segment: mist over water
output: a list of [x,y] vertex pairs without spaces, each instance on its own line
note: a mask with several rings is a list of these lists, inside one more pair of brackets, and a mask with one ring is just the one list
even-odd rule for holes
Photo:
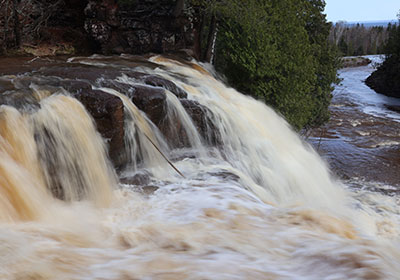
[[[94,88],[121,98],[124,107],[125,149],[129,163],[121,170],[114,170],[106,154],[106,139],[102,139],[86,109],[65,89],[51,89],[49,95],[46,81],[55,78],[43,77],[40,73],[17,76],[4,76],[0,78],[12,84],[15,91],[30,90],[40,108],[19,110],[4,104],[0,109],[0,279],[399,279],[399,248],[400,212],[397,197],[349,187],[333,177],[326,164],[313,149],[292,131],[288,124],[269,107],[224,85],[207,65],[177,61],[157,55],[139,63],[134,56],[123,55],[119,57],[96,56],[72,58],[61,64],[66,74],[55,79],[68,81],[68,71],[74,71],[75,65],[87,65],[89,72],[107,67],[121,70],[121,75],[114,77],[101,76],[90,85]],[[148,87],[140,77],[129,76],[130,71],[156,75],[170,81],[187,94],[187,100],[201,105],[212,126],[207,126],[205,135],[200,132],[177,96],[165,88],[167,111],[164,121],[169,131],[161,131],[122,91],[106,86],[114,81],[128,87],[138,85]],[[135,184],[117,183],[118,177],[139,175],[148,176],[148,182]],[[177,146],[163,135],[178,135],[177,123],[185,136]],[[214,133],[218,139],[212,142]]]

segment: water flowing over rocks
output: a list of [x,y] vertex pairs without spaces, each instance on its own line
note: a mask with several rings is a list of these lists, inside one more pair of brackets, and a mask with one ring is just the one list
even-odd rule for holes
[[[21,109],[38,110],[40,106],[38,97],[32,94],[32,83],[43,89],[48,89],[45,95],[50,95],[64,89],[82,103],[95,122],[98,131],[107,142],[109,156],[115,167],[120,168],[127,164],[126,152],[124,144],[124,106],[119,97],[92,87],[107,87],[112,88],[128,96],[131,100],[160,130],[168,140],[168,143],[174,147],[186,147],[190,145],[186,132],[178,118],[174,119],[173,123],[166,121],[167,111],[167,103],[166,90],[175,95],[192,119],[203,139],[208,143],[213,144],[217,142],[217,132],[208,116],[210,113],[207,108],[195,101],[187,99],[187,93],[173,82],[156,75],[139,72],[96,64],[64,64],[57,61],[45,67],[40,63],[31,74],[19,75],[12,79],[2,81],[1,85],[4,93],[0,97],[0,103],[8,105]],[[148,64],[153,67],[151,63],[141,57],[132,56],[127,60],[121,60],[126,66],[144,65]],[[134,84],[123,83],[116,78],[123,76],[135,80]],[[118,62],[117,56],[114,61]],[[96,62],[96,57],[92,60]]]
[[312,148],[293,132],[285,120],[264,104],[241,94],[216,79],[212,69],[194,61],[176,60],[166,56],[93,56],[87,57],[21,60],[21,66],[10,65],[9,70],[0,62],[0,253],[6,257],[0,259],[0,279],[9,279],[229,279],[398,279],[400,222],[397,192],[387,185],[388,192],[377,193],[371,188],[345,186],[334,178],[323,161]]

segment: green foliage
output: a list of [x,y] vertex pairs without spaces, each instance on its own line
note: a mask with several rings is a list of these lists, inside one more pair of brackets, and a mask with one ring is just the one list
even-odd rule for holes
[[385,51],[386,59],[374,74],[374,75],[380,79],[383,85],[382,89],[378,88],[376,90],[383,93],[391,96],[400,97],[400,17],[399,20],[399,25],[392,25],[389,34],[389,38],[385,47]]
[[217,46],[216,67],[226,75],[230,84],[239,90],[263,100],[280,112],[296,129],[319,125],[329,118],[328,107],[330,100],[331,84],[336,81],[337,58],[336,54],[327,43],[330,27],[322,13],[325,3],[320,0],[222,0],[208,2],[211,12],[217,15],[219,19],[219,31],[217,39]]
[[385,58],[389,59],[398,60],[400,59],[400,25],[392,25],[389,32],[389,38],[385,47],[385,53],[387,57]]
[[[386,57],[385,61],[381,64],[375,72],[374,72],[367,78],[366,83],[377,92],[391,96],[400,98],[400,26],[398,25],[391,25],[388,27],[389,33],[389,38],[385,47]],[[399,24],[400,24],[400,14],[399,16]]]

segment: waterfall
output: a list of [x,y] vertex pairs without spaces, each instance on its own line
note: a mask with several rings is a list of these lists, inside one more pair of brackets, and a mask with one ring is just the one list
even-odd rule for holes
[[32,115],[32,119],[34,130],[34,135],[38,147],[39,161],[45,177],[48,188],[54,193],[56,197],[69,201],[77,200],[83,198],[90,198],[100,204],[105,204],[109,203],[111,195],[111,189],[116,185],[114,172],[111,168],[106,157],[104,144],[100,137],[97,133],[91,119],[81,104],[76,100],[70,97],[62,95],[52,95],[52,96],[42,100],[40,109]]
[[22,75],[0,77],[0,155],[0,278],[9,279],[397,279],[399,275],[400,213],[397,196],[392,197],[346,186],[333,176],[324,160],[270,107],[229,87],[220,81],[210,65],[153,55],[148,59],[127,55],[105,57],[97,55],[89,57],[70,58],[67,62],[51,63]]

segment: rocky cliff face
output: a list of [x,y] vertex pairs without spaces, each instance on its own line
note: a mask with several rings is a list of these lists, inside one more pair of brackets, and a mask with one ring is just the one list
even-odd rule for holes
[[185,10],[180,12],[176,12],[176,1],[166,0],[149,0],[143,1],[127,0],[123,1],[104,0],[100,1],[89,1],[85,9],[85,29],[93,40],[97,43],[103,53],[127,53],[140,54],[152,52],[159,53],[164,53],[174,51],[181,49],[193,49],[195,44],[195,37],[197,21],[193,10]]
[[197,12],[192,8],[184,7],[184,1],[166,0],[88,0],[83,1],[71,0],[30,0],[24,1],[6,0],[0,2],[0,50],[6,51],[15,48],[27,53],[37,56],[76,53],[93,53],[114,54],[127,53],[136,54],[173,52],[182,49],[191,50],[190,55],[196,55],[197,35],[200,28]]

